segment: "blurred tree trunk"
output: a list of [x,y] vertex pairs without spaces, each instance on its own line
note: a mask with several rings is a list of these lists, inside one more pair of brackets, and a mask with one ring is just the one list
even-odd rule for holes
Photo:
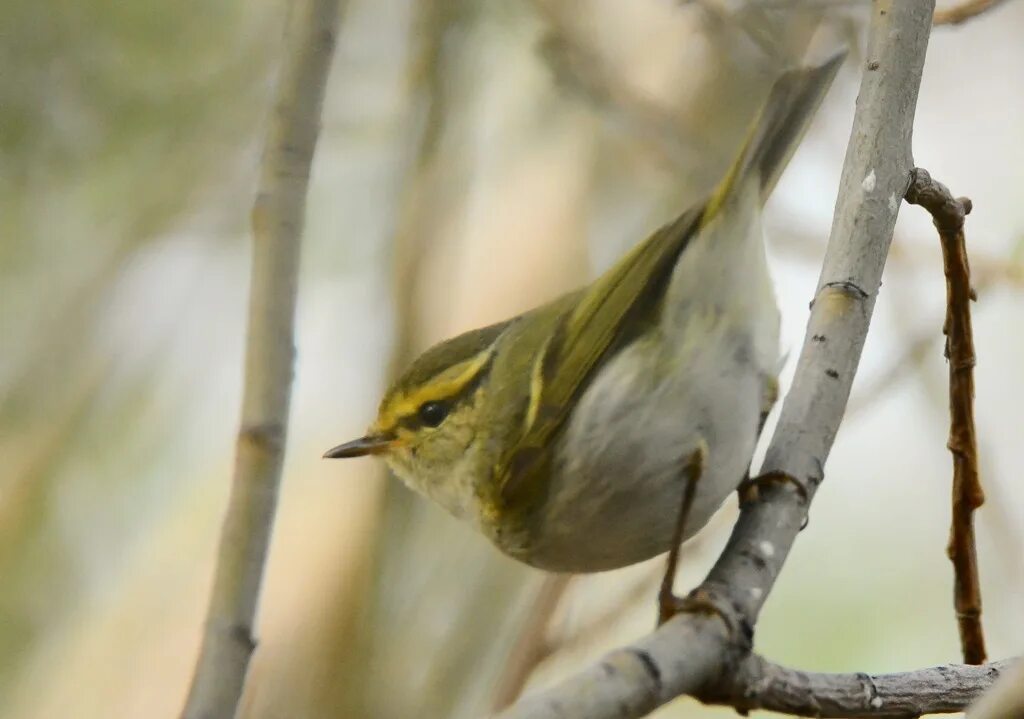
[[242,407],[229,500],[218,545],[217,562],[199,655],[182,714],[185,719],[211,719],[236,715],[255,644],[255,623],[271,536],[276,517],[288,433],[295,358],[295,320],[301,252],[311,168],[321,128],[321,116],[343,2],[339,0],[299,0],[289,5],[283,55],[261,163],[259,184],[252,211],[252,251]]

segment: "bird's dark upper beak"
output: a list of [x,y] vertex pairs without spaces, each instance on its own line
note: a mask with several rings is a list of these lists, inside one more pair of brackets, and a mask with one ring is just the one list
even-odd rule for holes
[[384,452],[392,445],[394,438],[387,435],[375,435],[371,434],[336,446],[324,453],[323,458],[347,458],[378,454]]

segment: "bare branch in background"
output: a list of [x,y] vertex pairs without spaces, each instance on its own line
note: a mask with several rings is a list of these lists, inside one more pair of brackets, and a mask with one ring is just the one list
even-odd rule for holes
[[954,199],[946,187],[932,179],[926,170],[916,169],[906,195],[907,202],[921,206],[931,214],[940,237],[947,291],[947,312],[943,330],[946,336],[945,355],[949,363],[950,434],[948,446],[953,456],[953,501],[952,524],[947,552],[954,566],[955,586],[955,605],[964,661],[972,665],[985,662],[986,654],[981,622],[981,594],[977,563],[973,517],[974,511],[984,503],[984,496],[979,477],[977,440],[974,416],[974,368],[976,363],[970,306],[975,294],[971,285],[964,230],[964,219],[971,210],[971,200],[964,198]]
[[[633,645],[614,651],[597,664],[562,683],[520,701],[501,716],[505,719],[537,719],[584,716],[596,719],[623,719],[641,716],[683,693],[703,697],[750,660],[749,639],[758,614],[807,515],[808,505],[823,477],[823,468],[840,423],[863,346],[899,207],[912,178],[911,139],[915,109],[934,8],[933,0],[878,0],[873,7],[867,58],[841,180],[832,231],[792,389],[787,396],[761,471],[790,475],[806,486],[806,500],[788,485],[770,486],[743,511],[725,550],[699,591],[714,600],[724,616],[732,617],[730,632],[718,617],[684,613]],[[728,695],[745,696],[758,687],[770,665],[762,664],[744,675],[744,686]],[[977,684],[988,686],[986,669]],[[929,705],[939,699],[927,692]]]
[[[976,288],[986,287],[990,285],[1005,285],[1016,290],[1024,289],[1024,261],[1010,257],[1002,258],[991,254],[973,253],[971,259],[971,272]],[[818,239],[791,225],[787,225],[783,231],[776,230],[769,239],[772,247],[791,255],[795,258],[807,262],[817,262],[822,252],[822,247]],[[890,268],[896,267],[903,270],[919,270],[931,265],[932,256],[917,246],[909,247],[897,244],[892,247],[887,263]]]
[[[734,28],[743,33],[763,52],[765,56],[782,65],[788,60],[787,51],[777,34],[773,33],[770,26],[763,22],[765,18],[760,13],[761,8],[752,3],[746,4],[737,10],[731,8],[721,0],[690,0],[700,6],[709,16],[724,26]],[[758,11],[758,17],[749,17],[750,11]]]
[[870,380],[868,384],[852,396],[848,404],[846,415],[847,420],[874,406],[879,399],[886,397],[892,388],[907,375],[919,370],[933,349],[937,339],[933,328],[929,328],[910,339],[900,353],[893,359],[888,367]]
[[492,702],[495,711],[505,708],[519,696],[537,665],[551,654],[552,647],[549,635],[549,627],[552,616],[558,608],[574,575],[553,574],[544,577],[531,605],[525,622],[503,668]]
[[[547,659],[583,642],[592,643],[602,638],[623,616],[633,606],[655,593],[664,573],[661,565],[652,565],[651,570],[638,577],[617,597],[570,629],[559,630],[552,626],[552,618],[563,603],[565,594],[571,583],[577,594],[588,592],[590,577],[578,575],[552,575],[545,577],[538,590],[514,645],[502,670],[492,703],[494,711],[502,710],[519,697],[536,669]],[[679,559],[683,562],[701,552],[708,537],[721,534],[735,521],[736,512],[731,508],[715,515],[708,527],[681,547]]]
[[[574,4],[558,0],[534,0],[535,8],[548,25],[540,50],[554,77],[565,90],[588,101],[610,125],[641,147],[660,163],[684,179],[689,194],[704,194],[725,170],[735,144],[746,130],[746,119],[762,99],[767,78],[801,58],[820,21],[820,13],[791,13],[776,22],[769,22],[758,7],[745,5],[741,11],[726,7],[718,0],[699,0],[687,16],[708,42],[705,63],[714,70],[696,72],[687,67],[685,83],[680,75],[677,86],[655,95],[628,74],[629,63],[601,48],[591,36],[589,22]],[[757,61],[744,63],[737,59],[754,48]],[[715,132],[706,131],[713,117]],[[680,87],[690,88],[680,96]]]
[[286,441],[294,355],[294,321],[300,250],[310,169],[319,132],[321,111],[340,11],[340,0],[299,0],[290,7],[284,59],[265,145],[259,188],[252,212],[253,247],[243,402],[232,487],[221,536],[215,577],[200,654],[183,714],[186,719],[227,719],[235,714],[255,642],[253,627],[263,571],[275,512]]
[[[638,578],[613,602],[606,605],[600,610],[567,631],[548,638],[548,654],[556,654],[584,642],[591,643],[600,638],[623,617],[624,611],[641,601],[654,595],[662,578],[663,572],[661,567],[656,567],[650,572]],[[683,549],[689,549],[689,542]]]
[[934,12],[933,24],[937,26],[950,25],[959,25],[1006,2],[1006,0],[968,0],[952,7],[939,9]]
[[565,21],[563,7],[556,3],[538,3],[538,11],[548,22],[549,31],[540,46],[540,50],[552,72],[556,82],[570,92],[578,94],[604,113],[614,125],[624,128],[650,151],[659,153],[674,166],[691,169],[702,162],[702,153],[694,140],[679,131],[680,118],[653,98],[640,92],[621,76],[621,69],[610,64],[599,51],[586,42],[572,25]]
[[[904,333],[908,338],[903,347],[886,368],[878,372],[851,396],[846,412],[847,419],[871,407],[901,380],[921,368],[925,360],[929,357],[936,340],[935,328],[939,322],[923,322],[918,326],[908,328]],[[1024,263],[988,255],[973,254],[971,258],[972,286],[979,295],[992,286],[1004,286],[1018,290],[1024,288]],[[804,262],[817,261],[822,249],[812,237],[787,227],[787,231],[774,237],[773,246]],[[934,258],[928,253],[895,244],[890,253],[887,264],[890,269],[896,267],[905,271],[923,270]]]

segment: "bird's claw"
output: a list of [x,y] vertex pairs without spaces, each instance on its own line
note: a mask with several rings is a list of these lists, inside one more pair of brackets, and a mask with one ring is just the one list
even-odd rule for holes
[[748,477],[740,485],[738,489],[741,508],[758,501],[760,497],[760,486],[768,484],[787,484],[793,487],[802,501],[806,503],[810,497],[806,486],[802,482],[786,472],[780,471],[770,471],[754,477]]
[[715,615],[721,618],[730,634],[735,632],[735,622],[731,614],[722,608],[719,602],[713,594],[704,588],[699,587],[684,597],[679,597],[671,592],[660,592],[658,600],[659,608],[658,626],[662,625],[677,615],[683,613],[710,615]]

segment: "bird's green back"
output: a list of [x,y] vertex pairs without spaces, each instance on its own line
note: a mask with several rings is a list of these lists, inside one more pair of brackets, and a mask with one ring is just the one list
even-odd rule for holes
[[522,377],[523,373],[529,372],[529,394],[521,422],[513,423],[514,437],[504,438],[507,449],[500,457],[495,468],[499,493],[496,499],[506,510],[527,505],[538,499],[538,489],[547,485],[543,479],[550,470],[552,454],[547,448],[564,426],[591,377],[620,348],[657,323],[663,298],[676,262],[699,225],[702,208],[695,208],[658,231],[628,254],[606,273],[567,302],[564,298],[534,312],[546,314],[546,321],[531,323],[537,335],[531,342],[524,338],[508,338],[509,349],[498,360],[509,360],[508,354],[532,346],[536,350],[513,359],[522,365],[502,375]]

